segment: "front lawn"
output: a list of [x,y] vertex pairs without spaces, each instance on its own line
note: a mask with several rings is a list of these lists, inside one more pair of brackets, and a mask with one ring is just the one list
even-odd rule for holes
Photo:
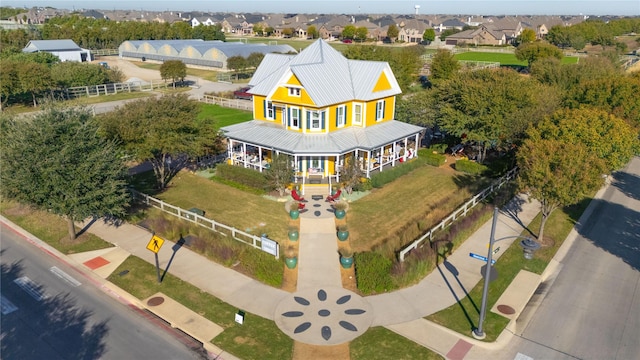
[[215,121],[215,125],[217,129],[222,127],[244,122],[248,121],[253,119],[253,112],[223,107],[218,105],[206,104],[202,103],[200,106],[200,111],[198,115],[198,119],[207,118],[213,118]]

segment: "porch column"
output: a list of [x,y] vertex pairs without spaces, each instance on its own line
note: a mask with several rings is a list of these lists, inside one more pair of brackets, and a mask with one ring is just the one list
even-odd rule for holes
[[403,161],[407,162],[408,146],[408,138],[405,138],[404,141],[404,150]]
[[258,147],[259,152],[258,161],[258,167],[260,172],[263,172],[262,161],[262,147]]
[[228,157],[229,159],[233,159],[233,140],[229,139],[228,144],[227,142],[227,147]]
[[243,142],[242,146],[243,152],[242,156],[243,160],[243,165],[246,169],[248,166],[247,147],[246,145],[247,144]]
[[418,158],[418,148],[419,134],[415,134],[414,149],[414,157]]
[[367,178],[370,178],[371,159],[371,151],[367,150],[367,155],[366,164],[367,162],[366,170],[366,174]]
[[379,164],[379,171],[382,172],[384,160],[384,146],[381,146],[379,154],[379,159],[377,159]]

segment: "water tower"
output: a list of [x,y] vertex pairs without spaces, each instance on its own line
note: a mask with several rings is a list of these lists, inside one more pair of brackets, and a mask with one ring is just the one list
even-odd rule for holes
[[415,15],[418,15],[419,13],[420,5],[414,5],[415,11]]

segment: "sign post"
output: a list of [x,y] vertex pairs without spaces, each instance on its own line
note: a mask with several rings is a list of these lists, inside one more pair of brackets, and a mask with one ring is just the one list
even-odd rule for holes
[[157,275],[157,279],[158,283],[161,283],[161,279],[159,265],[158,253],[164,242],[164,239],[163,239],[159,237],[154,234],[149,242],[146,247],[150,251],[154,252],[155,258],[156,267]]

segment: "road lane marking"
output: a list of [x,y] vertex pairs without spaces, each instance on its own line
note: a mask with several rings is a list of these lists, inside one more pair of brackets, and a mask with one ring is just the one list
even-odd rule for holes
[[18,307],[14,305],[11,301],[7,299],[3,296],[0,296],[1,298],[0,304],[2,315],[6,315],[17,310],[19,308]]
[[54,266],[50,268],[50,271],[55,275],[62,279],[74,287],[77,287],[81,285],[81,283],[70,275],[65,272],[57,267],[55,266]]
[[40,285],[39,285],[34,282],[29,278],[27,276],[23,276],[14,280],[14,283],[20,287],[37,301],[40,301],[48,298],[50,296],[43,292]]

